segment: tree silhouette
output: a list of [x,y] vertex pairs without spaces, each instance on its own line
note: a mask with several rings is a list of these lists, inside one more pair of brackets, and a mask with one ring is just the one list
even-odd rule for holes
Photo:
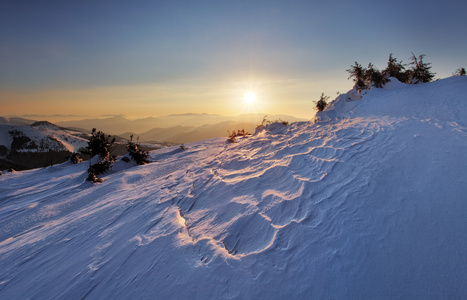
[[354,65],[349,66],[352,68],[345,70],[351,75],[347,78],[352,78],[355,83],[356,88],[359,90],[367,89],[368,87],[365,82],[366,81],[365,70],[356,60]]
[[317,107],[318,111],[322,111],[326,108],[328,104],[327,101],[329,98],[329,96],[325,96],[325,95],[326,94],[322,93],[319,100],[317,101],[316,102],[316,109]]
[[369,63],[368,68],[364,70],[365,80],[367,82],[368,82],[367,86],[369,86],[373,85],[377,88],[381,88],[388,82],[389,82],[388,78],[380,71],[375,67],[374,67],[372,63]]
[[386,77],[392,77],[398,79],[400,82],[407,83],[409,77],[406,71],[405,66],[402,62],[402,61],[398,62],[396,58],[390,53],[386,69],[383,72]]
[[[90,155],[90,165],[88,169],[88,175],[87,180],[94,182],[100,182],[103,180],[98,178],[97,179],[97,175],[103,174],[105,172],[112,166],[112,162],[115,161],[115,157],[110,155],[110,154],[115,143],[115,138],[111,139],[110,135],[106,136],[104,133],[93,128],[91,137],[88,143],[88,146],[84,152],[84,154]],[[92,158],[99,155],[99,160],[95,164],[91,164]]]
[[431,67],[431,63],[425,63],[422,59],[426,56],[425,54],[419,55],[418,59],[412,51],[412,56],[410,59],[411,61],[409,65],[412,67],[408,72],[410,77],[410,82],[415,84],[420,82],[425,83],[429,82],[434,78],[435,74],[430,71]]
[[465,68],[460,68],[458,69],[457,69],[455,73],[452,74],[455,76],[464,76],[466,75],[466,71]]

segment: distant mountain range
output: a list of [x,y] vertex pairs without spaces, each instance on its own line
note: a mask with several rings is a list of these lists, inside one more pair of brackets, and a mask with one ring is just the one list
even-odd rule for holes
[[[130,120],[122,116],[118,116],[101,119],[87,119],[72,121],[60,122],[56,124],[65,127],[90,131],[93,127],[106,133],[128,138],[133,134],[136,138],[138,135],[141,141],[150,141],[180,143],[187,143],[217,137],[227,136],[228,131],[243,129],[252,133],[257,125],[261,124],[265,115],[263,114],[247,114],[236,116],[224,116],[212,114],[190,114],[176,114],[157,117],[151,117],[134,120]],[[287,115],[270,115],[266,117],[269,121],[281,120],[289,122],[304,121],[302,119]]]
[[0,115],[0,124],[19,125],[30,125],[36,122],[38,121],[36,120],[29,119],[18,117],[13,117],[9,118],[1,117]]
[[[19,170],[41,167],[62,162],[73,152],[78,152],[80,148],[86,147],[91,130],[95,128],[107,134],[117,136],[117,140],[133,138],[140,142],[149,142],[153,144],[184,144],[212,138],[227,136],[229,132],[242,129],[253,134],[256,127],[263,122],[264,114],[249,114],[232,117],[210,114],[174,114],[155,118],[153,117],[135,120],[130,120],[122,116],[116,116],[100,119],[86,119],[73,121],[61,122],[56,125],[46,121],[39,121],[18,117],[6,118],[0,116],[0,169],[12,168]],[[264,120],[274,121],[278,120],[290,122],[301,121],[301,119],[285,115],[270,115]],[[115,155],[121,155],[125,150],[124,142]]]
[[[178,144],[195,142],[197,141],[219,137],[227,137],[229,132],[245,129],[248,133],[254,133],[257,124],[250,122],[227,121],[209,125],[205,125],[197,127],[191,126],[178,126],[167,128],[154,128],[146,132],[144,132],[138,135],[134,134],[134,136],[138,136],[141,141],[151,141],[155,142],[160,141],[164,141]],[[124,138],[128,138],[132,133],[124,133],[119,135]]]

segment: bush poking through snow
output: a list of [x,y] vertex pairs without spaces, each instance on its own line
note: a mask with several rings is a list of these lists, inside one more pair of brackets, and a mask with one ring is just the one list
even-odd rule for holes
[[328,104],[327,101],[329,98],[329,96],[325,96],[325,95],[326,94],[322,93],[319,100],[314,102],[316,102],[316,108],[318,111],[322,111],[326,108]]
[[93,128],[91,137],[87,147],[84,153],[90,155],[90,164],[93,157],[98,156],[99,158],[98,162],[89,166],[88,171],[88,175],[87,180],[94,182],[101,182],[103,181],[96,176],[102,174],[108,170],[112,165],[115,160],[115,156],[111,156],[110,154],[113,149],[113,145],[115,144],[115,138],[111,139],[110,135],[105,135],[104,133]]
[[256,135],[256,131],[257,132],[259,128],[261,128],[265,126],[265,123],[266,125],[268,121],[267,120],[267,116],[266,114],[263,118],[262,123],[256,126],[255,133]]
[[467,75],[465,68],[461,68],[457,69],[455,73],[453,73],[453,76],[463,76]]
[[88,175],[87,179],[88,181],[97,182],[102,182],[103,180],[97,177],[97,176],[102,174],[109,170],[113,163],[114,159],[105,159],[107,160],[102,160],[96,163],[91,165],[88,169]]
[[267,116],[266,114],[263,118],[262,122],[261,124],[256,126],[256,128],[258,128],[264,126],[268,124],[276,123],[280,123],[286,126],[290,124],[288,123],[290,122],[279,119],[277,119],[274,121],[267,120]]
[[289,123],[288,121],[284,121],[280,119],[278,119],[274,121],[267,121],[267,124],[280,123],[286,126],[290,124]]
[[141,150],[137,144],[132,141],[133,135],[131,135],[131,138],[127,145],[128,154],[138,165],[142,165],[150,162],[149,158],[149,154],[148,151],[142,150]]
[[92,131],[92,135],[88,143],[88,145],[83,152],[83,154],[88,154],[91,158],[97,155],[101,158],[105,158],[109,156],[111,151],[113,150],[113,146],[115,143],[115,137],[111,141],[111,136],[109,135],[106,136],[103,132],[95,130],[97,129],[93,127]]
[[234,129],[231,134],[229,130],[228,133],[229,133],[228,137],[227,142],[233,143],[236,142],[236,137],[244,137],[251,134],[246,131],[243,128],[242,130],[238,130],[237,133]]
[[83,161],[81,157],[80,157],[78,153],[73,152],[70,157],[69,159],[73,164],[77,164],[82,162]]

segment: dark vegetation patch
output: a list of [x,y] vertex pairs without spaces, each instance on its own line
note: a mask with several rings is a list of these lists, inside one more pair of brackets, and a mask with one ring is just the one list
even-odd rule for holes
[[250,135],[252,135],[243,129],[240,130],[236,130],[238,131],[233,130],[232,132],[228,132],[228,137],[227,142],[233,143],[235,142],[237,137],[244,137]]
[[49,151],[47,152],[12,152],[6,156],[6,159],[3,164],[0,164],[0,169],[4,170],[5,169],[4,165],[16,165],[15,170],[25,170],[29,169],[45,167],[66,162],[70,156],[71,153],[68,151]]

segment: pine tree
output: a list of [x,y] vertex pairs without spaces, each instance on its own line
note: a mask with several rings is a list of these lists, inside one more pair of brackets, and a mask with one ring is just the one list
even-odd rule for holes
[[329,96],[325,96],[325,95],[326,94],[322,93],[319,100],[317,101],[316,102],[316,109],[317,107],[318,111],[322,111],[326,108],[328,104],[327,101],[329,98]]
[[[88,143],[88,146],[84,152],[84,154],[90,155],[90,165],[88,169],[88,174],[87,181],[99,182],[103,181],[96,176],[99,175],[107,171],[111,166],[114,161],[115,161],[115,157],[110,155],[110,154],[115,143],[115,137],[110,141],[110,135],[106,136],[104,133],[93,128],[92,131],[92,135]],[[97,155],[99,156],[99,160],[96,164],[91,164],[91,159]]]
[[402,61],[398,62],[396,58],[392,56],[392,53],[391,53],[388,60],[387,66],[385,70],[383,70],[383,74],[387,77],[392,77],[398,79],[400,82],[407,83],[408,79],[408,75],[406,72],[405,66],[406,65],[402,64]]
[[423,58],[426,56],[425,54],[419,55],[418,59],[412,52],[411,62],[409,65],[413,66],[412,67],[408,72],[410,77],[409,78],[410,83],[415,83],[415,84],[420,82],[425,83],[429,82],[434,78],[435,74],[430,71],[431,67],[431,63],[427,63],[423,62]]
[[148,151],[140,149],[138,144],[134,143],[132,139],[133,139],[133,135],[132,134],[129,143],[128,141],[127,148],[129,156],[137,163],[137,164],[142,165],[150,162],[149,158],[150,158]]
[[374,85],[377,88],[382,88],[389,80],[382,72],[375,67],[374,67],[372,63],[369,63],[368,67],[365,71],[365,81],[366,81],[368,86]]
[[102,159],[109,157],[113,146],[115,143],[115,138],[111,139],[110,135],[106,136],[103,132],[95,130],[97,129],[93,127],[91,137],[88,143],[88,147],[85,149],[87,150],[82,153],[90,155],[91,158],[97,155]]
[[355,83],[357,89],[360,90],[367,89],[368,87],[366,83],[365,82],[365,69],[359,64],[355,60],[355,65],[351,65],[351,69],[345,70],[351,75],[347,78],[352,78]]

